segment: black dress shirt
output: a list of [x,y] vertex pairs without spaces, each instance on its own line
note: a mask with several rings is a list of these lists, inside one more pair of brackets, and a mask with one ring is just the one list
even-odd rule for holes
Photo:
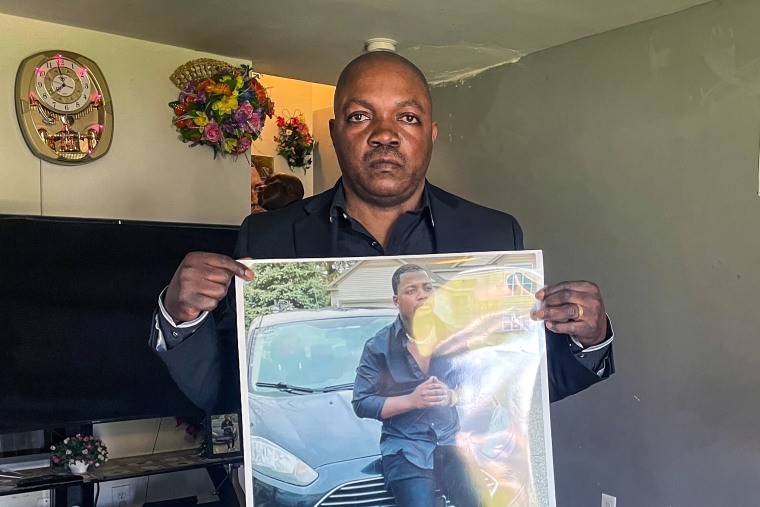
[[[459,427],[458,415],[455,406],[415,409],[384,419],[380,415],[387,398],[410,394],[424,381],[434,376],[452,389],[459,387],[460,377],[457,373],[456,357],[432,354],[427,374],[422,372],[418,364],[407,348],[409,340],[398,317],[393,324],[384,328],[366,342],[357,373],[354,387],[352,404],[357,415],[363,418],[373,418],[383,422],[380,444],[381,455],[388,456],[402,451],[407,460],[420,468],[433,469],[433,454],[437,445],[456,445],[455,437]],[[437,335],[445,331],[438,330]]]
[[344,190],[342,184],[337,190],[330,209],[330,216],[332,237],[332,255],[336,257],[357,257],[387,255],[420,255],[436,253],[435,241],[433,228],[434,224],[427,189],[424,190],[422,207],[417,210],[406,212],[397,219],[385,248],[372,236],[362,224],[348,215],[346,208]]

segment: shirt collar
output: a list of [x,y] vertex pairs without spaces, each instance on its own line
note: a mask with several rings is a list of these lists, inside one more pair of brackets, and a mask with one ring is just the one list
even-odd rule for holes
[[[400,313],[399,315],[391,326],[391,335],[393,338],[393,343],[399,344],[406,348],[407,348],[410,341],[409,335],[406,331],[401,320]],[[429,335],[421,340],[436,339],[439,335],[440,330],[437,324],[431,330]]]
[[[344,218],[348,218],[346,208],[344,187],[341,178],[337,185],[337,189],[331,204],[329,217],[331,223],[338,217],[343,216]],[[426,179],[422,197],[422,207],[415,211],[421,211],[429,217],[431,226],[434,227],[435,223],[430,202],[430,197],[428,189],[429,184]]]
[[407,335],[404,329],[400,314],[397,318],[396,318],[391,327],[391,331],[390,335],[392,338],[391,346],[397,345],[396,346],[400,345],[404,348],[407,348],[408,339]]

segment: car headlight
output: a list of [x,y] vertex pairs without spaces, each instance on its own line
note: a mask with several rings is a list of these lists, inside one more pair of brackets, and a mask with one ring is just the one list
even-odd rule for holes
[[312,483],[318,476],[317,472],[301,460],[289,452],[268,440],[261,437],[253,436],[251,443],[251,453],[252,467],[264,474],[294,485],[305,486]]

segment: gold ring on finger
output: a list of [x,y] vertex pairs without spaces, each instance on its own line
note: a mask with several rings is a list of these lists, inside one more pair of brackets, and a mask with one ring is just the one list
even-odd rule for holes
[[578,316],[573,320],[579,320],[583,317],[584,313],[584,309],[583,308],[580,304],[576,304],[578,311]]

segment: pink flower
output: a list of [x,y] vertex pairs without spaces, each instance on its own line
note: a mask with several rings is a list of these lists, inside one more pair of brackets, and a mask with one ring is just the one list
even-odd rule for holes
[[216,122],[212,121],[207,124],[204,129],[204,133],[203,137],[211,143],[215,143],[219,141],[221,137],[221,130],[219,126]]
[[248,121],[248,124],[252,130],[258,132],[261,128],[261,121],[259,116],[257,115],[252,115]]
[[239,139],[237,146],[236,152],[238,153],[242,153],[246,152],[250,149],[252,142],[250,138],[245,136],[244,136]]
[[244,112],[247,118],[250,118],[252,115],[254,110],[252,106],[249,101],[247,101],[247,100],[240,104],[238,110]]

